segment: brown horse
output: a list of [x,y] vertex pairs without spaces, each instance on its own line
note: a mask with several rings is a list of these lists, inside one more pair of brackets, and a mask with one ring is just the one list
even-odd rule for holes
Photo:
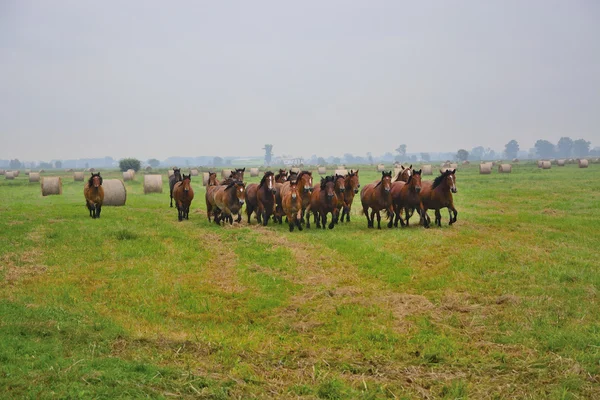
[[423,207],[421,218],[425,227],[429,227],[430,223],[430,219],[427,213],[428,209],[435,209],[435,224],[441,227],[441,215],[439,210],[443,208],[448,208],[449,216],[449,226],[457,221],[457,211],[453,204],[453,198],[452,193],[457,193],[455,173],[457,169],[445,171],[432,182],[423,182],[421,190],[419,194]]
[[239,214],[245,201],[245,184],[241,181],[235,181],[225,185],[220,185],[213,195],[214,203],[214,222],[220,225],[221,220],[228,221],[231,225],[233,222],[232,214]]
[[302,200],[298,186],[297,180],[289,184],[289,189],[283,197],[282,200],[282,207],[283,211],[287,217],[290,232],[294,231],[294,226],[298,226],[298,230],[302,231],[302,227],[300,221],[301,214],[302,210]]
[[345,216],[347,222],[350,222],[350,213],[355,194],[358,194],[360,186],[358,174],[359,170],[354,171],[350,169],[350,172],[345,178],[344,204],[341,216],[340,221],[343,222]]
[[263,226],[267,226],[269,220],[274,211],[275,205],[275,188],[274,173],[270,171],[266,171],[259,184],[249,184],[246,188],[246,213],[248,218],[248,222],[250,225],[250,218],[253,212],[256,212],[257,220],[259,224],[262,222]]
[[173,170],[173,175],[169,176],[170,197],[170,207],[173,207],[173,190],[176,183],[181,181],[182,179],[180,171],[180,169],[174,167]]
[[402,181],[403,182],[408,182],[408,180],[412,175],[413,171],[412,168],[412,164],[408,167],[406,168],[400,164],[401,170],[397,175],[393,181],[396,182]]
[[89,211],[90,217],[94,218],[100,218],[101,210],[104,198],[104,189],[102,188],[102,184],[103,180],[99,173],[96,174],[92,173],[87,183],[84,187],[84,194],[86,201],[86,205]]
[[337,225],[339,218],[339,210],[342,210],[344,207],[345,183],[345,175],[336,174],[334,177],[334,189],[337,199],[337,214],[332,217]]
[[284,183],[287,179],[287,171],[284,169],[279,169],[279,172],[274,176],[276,184],[277,183]]
[[209,178],[207,184],[205,196],[206,207],[207,209],[207,214],[209,222],[211,222],[211,215],[213,215],[213,211],[216,206],[214,202],[214,193],[220,185],[219,181],[217,179],[217,172],[209,172]]
[[401,216],[402,209],[404,209],[406,218],[406,226],[409,226],[409,220],[414,209],[419,209],[419,214],[420,216],[423,209],[423,206],[419,194],[421,190],[421,170],[413,170],[412,173],[407,182],[399,181],[393,182],[391,191],[393,202],[393,208],[395,215],[394,226],[398,227],[398,220],[401,224],[401,226],[405,226],[405,224]]
[[192,201],[194,197],[194,193],[193,189],[191,185],[191,174],[187,175],[183,174],[182,181],[176,183],[173,189],[173,196],[175,200],[178,213],[178,220],[181,221],[184,219],[189,220],[189,209]]
[[[361,201],[364,213],[367,219],[369,228],[374,228],[374,216],[377,215],[378,229],[381,229],[380,224],[381,218],[380,211],[384,210],[388,211],[388,215],[392,215],[393,210],[392,205],[391,187],[392,173],[391,171],[383,171],[381,180],[378,182],[365,185],[361,191]],[[393,221],[391,218],[388,224],[388,228],[392,228]],[[368,212],[369,208],[371,208],[371,213],[370,218]]]
[[[312,184],[313,186],[312,172],[306,171],[302,171],[297,174],[296,179],[291,179],[285,182],[280,186],[276,185],[276,200],[278,195],[281,200],[286,196],[290,189],[290,183],[294,181],[297,182],[297,186],[302,200],[302,211],[300,219],[302,221],[306,207],[309,206],[311,197],[310,194],[313,190]],[[279,190],[279,195],[277,192]]]
[[329,225],[329,229],[333,229],[337,220],[340,202],[335,190],[336,186],[336,178],[341,175],[336,175],[336,177],[328,176],[321,178],[321,184],[315,186],[310,199],[310,205],[306,210],[306,224],[307,228],[310,228],[310,213],[314,212],[314,221],[316,224],[317,228],[325,228],[327,224],[327,213],[332,213],[332,219]]

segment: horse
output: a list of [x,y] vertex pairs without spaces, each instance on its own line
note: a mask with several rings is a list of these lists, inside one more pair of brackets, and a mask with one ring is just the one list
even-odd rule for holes
[[193,189],[191,185],[191,174],[187,175],[183,174],[182,181],[176,183],[173,189],[173,196],[175,200],[178,213],[178,220],[181,221],[184,219],[189,220],[189,211],[190,205],[194,197],[194,193]]
[[258,223],[267,226],[268,221],[273,213],[275,206],[275,186],[274,173],[270,171],[266,171],[259,184],[249,184],[246,188],[246,213],[248,218],[248,222],[250,225],[250,218],[253,212],[256,212]]
[[291,179],[287,181],[280,185],[276,185],[276,201],[282,201],[283,197],[286,196],[290,189],[290,183],[294,181],[298,183],[297,184],[298,190],[302,199],[302,211],[300,219],[302,222],[306,207],[308,207],[310,203],[310,194],[313,190],[313,186],[312,172],[306,171],[302,171],[298,173],[296,179]]
[[337,211],[336,215],[332,215],[334,219],[336,224],[338,223],[339,215],[339,210],[344,208],[345,183],[345,175],[336,174],[333,178],[334,178],[334,189],[337,199]]
[[245,201],[245,184],[241,181],[235,181],[225,185],[221,185],[213,192],[214,206],[215,207],[214,214],[214,222],[220,225],[221,220],[225,220],[232,224],[233,220],[232,214],[239,214],[242,207]]
[[332,220],[328,227],[332,230],[337,220],[339,210],[338,207],[340,203],[335,190],[336,184],[336,178],[341,175],[336,175],[336,177],[332,176],[327,176],[321,179],[321,184],[315,186],[310,198],[310,204],[306,211],[306,227],[310,229],[310,213],[314,212],[314,221],[316,224],[317,228],[325,228],[327,224],[327,213],[332,213]]
[[455,173],[456,169],[451,170],[447,170],[439,176],[435,178],[433,182],[427,182],[423,183],[419,196],[423,205],[421,218],[425,227],[429,227],[430,223],[430,219],[427,213],[428,209],[435,209],[435,223],[441,228],[441,215],[439,210],[443,208],[448,208],[449,216],[449,226],[457,221],[457,211],[453,204],[453,193],[457,193]]
[[170,196],[170,207],[173,207],[173,189],[176,183],[181,181],[182,179],[181,175],[180,170],[179,168],[173,168],[173,175],[169,176]]
[[207,184],[205,196],[206,205],[207,211],[208,221],[211,222],[211,215],[216,212],[216,206],[214,202],[214,193],[220,185],[219,181],[217,179],[217,172],[209,172],[209,178]]
[[302,226],[300,220],[301,215],[302,211],[302,199],[299,190],[297,181],[292,181],[289,186],[289,189],[283,197],[281,204],[283,211],[287,217],[289,228],[289,230],[291,233],[296,225],[301,232],[302,230]]
[[[385,209],[390,216],[393,211],[392,206],[391,185],[392,175],[392,171],[383,171],[381,180],[376,183],[372,183],[364,186],[361,191],[361,201],[364,213],[367,219],[369,229],[374,227],[374,216],[377,215],[378,229],[381,229],[380,224],[381,219],[380,210]],[[392,227],[393,222],[391,218],[388,224],[388,228]],[[371,208],[371,217],[368,213],[369,208]]]
[[284,169],[279,169],[279,172],[274,176],[276,184],[277,183],[284,183],[287,179],[287,171]]
[[421,215],[423,207],[419,195],[422,183],[421,180],[421,170],[413,170],[412,173],[407,182],[399,181],[393,182],[391,191],[393,202],[393,208],[395,216],[394,225],[396,228],[398,225],[398,220],[401,224],[401,226],[406,226],[401,216],[402,209],[405,209],[406,223],[407,227],[409,224],[409,220],[412,215],[412,210],[419,208],[419,215]]
[[349,174],[345,178],[344,203],[341,216],[340,221],[343,222],[345,216],[347,222],[350,222],[350,213],[355,194],[359,192],[360,185],[358,176],[359,170],[354,171],[352,169]]
[[104,198],[104,189],[102,188],[102,184],[103,180],[99,173],[96,174],[92,173],[87,183],[84,187],[84,194],[86,201],[86,205],[89,211],[90,217],[94,218],[100,218],[101,210]]
[[412,164],[408,167],[406,168],[400,164],[401,170],[397,175],[393,182],[398,182],[400,181],[404,182],[408,182],[408,180],[412,175],[413,171],[412,168]]

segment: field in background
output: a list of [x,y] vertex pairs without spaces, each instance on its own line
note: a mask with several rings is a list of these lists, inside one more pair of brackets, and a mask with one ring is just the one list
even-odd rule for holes
[[[476,165],[457,171],[458,222],[449,228],[447,211],[442,211],[443,228],[368,229],[357,195],[351,222],[328,230],[288,231],[286,225],[257,226],[255,222],[223,227],[207,223],[201,175],[192,179],[196,195],[188,221],[178,222],[176,208],[168,208],[168,180],[163,173],[163,194],[143,195],[143,173],[127,183],[127,204],[123,207],[103,207],[101,220],[91,220],[84,205],[83,182],[74,182],[71,173],[63,173],[63,195],[42,197],[39,184],[29,182],[23,173],[12,182],[0,177],[0,386],[4,398],[96,397],[317,398],[600,398],[600,281],[598,247],[600,240],[600,164],[582,170],[573,165],[543,171],[532,164],[514,166],[512,174],[479,175]],[[359,166],[362,186],[380,176],[372,166]],[[121,172],[102,172],[105,178],[121,177]]]

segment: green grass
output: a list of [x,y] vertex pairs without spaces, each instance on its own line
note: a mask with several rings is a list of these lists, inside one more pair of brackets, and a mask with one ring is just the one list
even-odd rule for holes
[[[188,221],[178,222],[176,208],[169,208],[166,174],[162,194],[143,195],[142,175],[127,183],[127,204],[122,207],[104,207],[100,220],[91,220],[83,202],[82,183],[63,173],[63,195],[42,197],[40,188],[22,175],[12,181],[0,180],[0,388],[5,398],[283,398],[362,399],[395,398],[600,398],[600,323],[598,255],[600,211],[600,166],[539,169],[531,164],[515,166],[511,174],[479,175],[476,165],[457,171],[457,224],[448,227],[448,213],[442,210],[442,228],[368,229],[356,196],[351,223],[338,224],[333,230],[288,231],[286,224],[263,227],[254,223],[220,227],[207,222],[200,176],[192,181],[196,194]],[[361,185],[374,181],[378,175],[372,167],[360,166]],[[103,177],[119,178],[119,171],[105,171]]]

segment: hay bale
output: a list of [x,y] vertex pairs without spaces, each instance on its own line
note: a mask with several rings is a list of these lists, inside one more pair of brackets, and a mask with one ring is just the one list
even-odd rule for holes
[[150,175],[144,175],[144,194],[153,193],[162,193],[163,191],[162,179],[162,175],[158,174],[154,174]]
[[84,181],[84,172],[79,171],[75,171],[77,172],[74,172],[74,181]]
[[556,162],[558,167],[559,166],[565,166],[566,162],[566,160],[564,159],[559,159]]
[[130,172],[132,176],[132,180],[133,178],[134,180],[135,176],[136,173],[134,169],[128,169],[127,172]]
[[512,169],[512,165],[510,164],[500,164],[498,168],[498,172],[503,173],[511,173]]
[[36,172],[30,172],[29,175],[29,182],[40,182],[40,173]]
[[108,206],[121,206],[125,205],[126,199],[126,189],[124,184],[122,180],[116,179],[104,179],[102,185],[105,195],[103,205]]
[[0,169],[0,175],[5,175],[6,171],[4,169]]
[[470,162],[468,160],[464,160],[462,163],[463,166],[470,165]]
[[221,173],[222,180],[223,179],[227,179],[234,171],[235,170],[229,169],[223,169]]
[[569,158],[567,161],[567,163],[572,164],[576,163],[574,162],[576,161],[572,158]]
[[13,173],[14,177],[18,177],[20,173],[20,171],[18,170],[17,170],[13,171]]
[[340,175],[344,176],[348,175],[348,171],[345,169],[336,169],[335,171],[335,175]]
[[28,176],[29,176],[30,172],[31,174],[31,169],[25,169],[25,175]]
[[301,169],[296,167],[294,167],[290,169],[291,174],[292,173],[299,174],[301,171]]
[[41,181],[42,196],[55,195],[62,195],[62,179],[59,177],[44,177]]
[[39,173],[43,173],[46,171],[44,169],[40,169],[39,172]]
[[321,175],[326,175],[326,167],[321,166],[319,167],[318,168],[318,173]]
[[203,186],[207,186],[209,178],[209,172],[203,172]]
[[454,170],[458,170],[458,164],[456,163],[451,163],[449,166],[450,169]]
[[551,162],[549,161],[542,161],[542,167],[540,168],[545,169],[550,169],[551,167]]
[[422,166],[422,175],[433,175],[432,166],[433,165],[427,164],[423,165]]
[[479,167],[479,170],[480,174],[491,174],[492,167],[491,163],[481,163]]
[[145,169],[146,172],[148,172],[152,171],[152,167],[151,166],[147,166]]
[[589,163],[587,159],[580,159],[578,164],[579,168],[587,168]]
[[[399,167],[395,167],[393,171],[392,180],[394,181],[398,178],[399,174],[403,171],[403,169]],[[380,171],[378,172],[382,172],[384,171]]]
[[253,177],[258,177],[259,175],[259,168],[250,168],[250,176]]
[[385,165],[383,164],[378,164],[377,167],[377,172],[383,172],[385,169]]
[[519,163],[520,162],[518,158],[515,158],[511,161],[514,163]]
[[538,160],[537,164],[538,168],[542,168],[543,164],[544,161],[540,160]]
[[10,171],[6,171],[5,174],[5,179],[8,180],[13,180],[15,176],[14,177],[14,172]]
[[452,171],[453,169],[449,167],[443,167],[439,169],[439,172],[442,174],[446,172],[447,171]]
[[170,176],[174,175],[174,171],[171,169],[169,169],[168,172],[168,177],[172,177]]
[[127,171],[125,171],[121,174],[123,174],[123,180],[126,181],[130,181],[134,179],[134,174],[129,170]]
[[190,171],[190,175],[193,176],[198,176],[199,174],[199,173],[198,169],[191,169]]

